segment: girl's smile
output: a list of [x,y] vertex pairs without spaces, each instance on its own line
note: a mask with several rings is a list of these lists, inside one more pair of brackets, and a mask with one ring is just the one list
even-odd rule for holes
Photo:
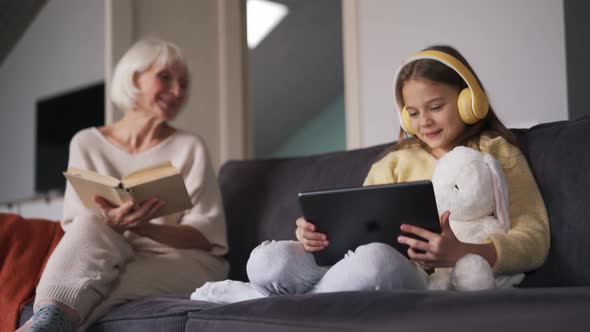
[[439,129],[437,130],[425,133],[424,135],[429,139],[432,139],[437,137],[442,131],[442,129]]

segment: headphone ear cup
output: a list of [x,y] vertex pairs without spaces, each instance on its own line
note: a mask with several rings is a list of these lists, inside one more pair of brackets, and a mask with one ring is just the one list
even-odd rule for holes
[[411,125],[410,120],[409,112],[406,110],[405,106],[404,106],[401,112],[401,123],[403,128],[407,133],[411,135],[415,135],[415,133]]
[[464,88],[460,93],[457,101],[458,105],[458,109],[461,120],[466,124],[474,124],[480,120],[476,117],[472,107],[472,97],[471,92],[469,88]]

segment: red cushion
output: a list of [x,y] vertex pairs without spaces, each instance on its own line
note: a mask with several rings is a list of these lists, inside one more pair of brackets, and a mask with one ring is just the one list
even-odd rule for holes
[[27,219],[15,214],[0,213],[0,312],[2,316],[0,323],[0,332],[15,330],[21,306],[33,299],[35,287],[38,283],[44,267],[51,253],[63,235],[63,230],[58,222],[41,219]]

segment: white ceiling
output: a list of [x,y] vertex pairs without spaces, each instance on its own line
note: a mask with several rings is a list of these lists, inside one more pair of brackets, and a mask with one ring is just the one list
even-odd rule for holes
[[0,65],[21,37],[39,12],[47,2],[47,0],[0,0]]

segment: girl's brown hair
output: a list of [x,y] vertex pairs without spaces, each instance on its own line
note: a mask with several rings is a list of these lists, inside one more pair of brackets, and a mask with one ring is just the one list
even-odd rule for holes
[[[455,70],[438,61],[429,59],[421,59],[409,63],[401,69],[395,83],[395,87],[398,91],[393,92],[401,94],[404,83],[413,79],[425,79],[457,87],[460,91],[468,86],[467,84]],[[462,134],[457,137],[452,146],[466,145],[469,140],[479,135],[484,131],[490,131],[493,135],[502,137],[515,146],[519,146],[516,136],[500,121],[490,105],[489,110],[485,118],[472,125],[466,125],[466,129]],[[463,56],[453,47],[446,45],[434,45],[423,50],[434,50],[446,53],[454,57],[466,66],[473,74],[484,91],[483,85],[471,67]],[[428,149],[425,143],[414,137],[408,137],[400,126],[400,135],[398,141],[392,148],[385,151],[385,154],[397,150],[413,146],[421,146]]]

